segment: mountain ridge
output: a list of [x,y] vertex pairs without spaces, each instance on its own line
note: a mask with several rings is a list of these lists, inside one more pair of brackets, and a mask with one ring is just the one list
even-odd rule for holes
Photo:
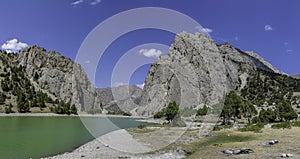
[[107,113],[124,114],[132,114],[132,111],[138,106],[140,102],[140,98],[142,91],[142,89],[136,86],[128,85],[121,85],[123,86],[119,86],[110,88],[97,88],[97,91],[99,95],[102,105],[103,110],[107,111]]
[[138,110],[138,114],[146,116],[151,116],[155,113],[161,110],[170,102],[174,101],[180,105],[182,109],[193,107],[201,107],[204,105],[214,105],[221,102],[225,94],[232,90],[240,90],[247,84],[247,80],[252,71],[261,70],[272,73],[283,75],[285,74],[281,72],[254,52],[244,52],[234,47],[227,43],[219,45],[215,43],[212,39],[205,35],[200,33],[190,34],[185,32],[176,35],[174,42],[171,46],[168,54],[158,58],[155,63],[151,65],[150,69],[147,75],[141,99],[141,106]]
[[[151,66],[146,77],[144,89],[141,89],[135,86],[124,86],[112,88],[96,88],[89,80],[85,72],[81,66],[58,52],[52,51],[47,52],[44,48],[37,46],[28,47],[16,54],[9,54],[1,51],[0,56],[0,74],[2,74],[1,82],[2,92],[0,90],[0,111],[3,111],[11,103],[17,108],[17,94],[10,96],[13,90],[3,91],[8,84],[2,81],[6,80],[13,82],[12,70],[24,72],[17,74],[22,77],[18,80],[25,80],[16,84],[23,88],[25,83],[30,83],[28,88],[35,90],[34,95],[39,95],[50,101],[46,103],[46,107],[54,109],[59,103],[53,101],[60,100],[71,105],[75,105],[79,111],[93,113],[107,113],[128,114],[146,116],[151,116],[156,112],[161,110],[170,102],[174,101],[182,106],[180,108],[200,108],[206,105],[214,105],[222,102],[224,95],[232,90],[240,92],[249,85],[248,80],[254,73],[260,70],[281,76],[287,76],[285,73],[281,72],[257,54],[253,52],[243,51],[234,47],[228,43],[222,44],[217,44],[209,37],[203,34],[198,33],[192,34],[185,32],[176,35],[174,42],[170,47],[168,55],[160,56]],[[1,106],[1,95],[3,95],[4,101],[2,108]],[[29,102],[28,106],[33,103],[32,98],[28,98]],[[26,93],[26,89],[21,91]],[[294,77],[299,78],[299,75]]]
[[[52,51],[47,52],[44,48],[37,46],[30,46],[19,52],[20,53],[13,54],[2,52],[2,56],[6,56],[6,59],[2,59],[2,64],[4,60],[11,63],[11,66],[6,65],[2,67],[15,68],[20,68],[24,70],[21,80],[29,81],[29,82],[33,87],[29,88],[36,91],[40,91],[46,94],[50,98],[54,101],[56,100],[60,100],[71,105],[75,105],[79,111],[86,111],[95,107],[100,107],[100,102],[97,93],[94,86],[90,82],[87,77],[84,71],[79,64],[77,64],[70,59],[66,57],[59,53]],[[24,98],[30,103],[32,102],[30,98]],[[8,91],[6,94],[10,94]],[[14,63],[10,62],[14,61]]]

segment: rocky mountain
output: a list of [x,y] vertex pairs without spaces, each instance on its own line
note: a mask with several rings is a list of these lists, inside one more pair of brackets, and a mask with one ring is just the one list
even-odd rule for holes
[[[141,107],[138,108],[137,113],[146,116],[151,116],[155,113],[163,109],[169,102],[174,101],[179,104],[181,109],[190,107],[197,108],[207,105],[212,106],[223,101],[224,94],[232,90],[235,90],[239,92],[249,85],[248,81],[249,77],[259,70],[279,76],[285,75],[267,62],[257,54],[253,52],[244,52],[234,47],[227,43],[219,45],[215,43],[212,39],[205,35],[199,33],[191,34],[184,32],[176,35],[174,42],[171,46],[167,55],[162,56],[157,59],[156,63],[152,64],[147,76],[141,99]],[[296,85],[299,84],[296,80]],[[276,83],[282,82],[281,80]]]
[[297,78],[295,79],[300,79],[300,75],[293,75],[292,77]]
[[97,91],[99,95],[100,99],[102,103],[102,108],[108,112],[110,113],[125,114],[123,113],[132,114],[133,110],[137,107],[140,102],[140,98],[142,93],[142,89],[136,86],[132,86],[125,85],[111,88],[97,88]]
[[171,46],[168,54],[158,58],[156,62],[152,64],[147,76],[143,90],[135,86],[122,86],[111,88],[95,88],[80,65],[54,51],[47,52],[45,49],[37,46],[28,47],[16,54],[8,53],[0,51],[0,112],[9,112],[13,111],[26,112],[32,111],[35,112],[45,112],[68,113],[75,112],[75,109],[91,113],[111,113],[115,114],[151,116],[165,108],[169,103],[174,101],[180,105],[180,109],[189,108],[198,109],[206,105],[213,106],[224,101],[225,94],[233,90],[244,98],[257,106],[272,106],[282,99],[287,100],[292,104],[293,108],[300,108],[300,83],[299,76],[290,77],[278,70],[254,52],[244,52],[234,47],[227,43],[219,45],[207,36],[199,33],[191,34],[184,32],[176,35],[174,42]]
[[[56,105],[61,101],[65,103],[69,103],[76,106],[79,111],[87,111],[91,109],[99,108],[101,111],[99,96],[95,88],[88,79],[84,71],[79,64],[74,63],[71,59],[67,58],[60,54],[54,51],[47,52],[45,49],[37,46],[26,47],[23,51],[16,54],[10,54],[3,52],[0,53],[1,61],[0,65],[2,69],[3,78],[0,80],[4,83],[21,85],[13,88],[18,88],[20,94],[25,93],[24,101],[28,101],[29,105],[33,102],[33,99],[27,97],[27,94],[22,83],[27,83],[29,89],[33,92],[39,92],[48,99],[52,101],[57,101]],[[7,91],[3,91],[3,84],[2,85],[2,91],[11,99],[16,98],[17,94],[13,93],[13,90],[8,89]],[[14,107],[19,107],[17,103],[13,102],[14,100],[4,101],[5,104],[12,103]],[[53,106],[50,104],[56,102],[48,102],[47,107]],[[18,73],[15,78],[12,75],[17,72]],[[35,93],[31,93],[35,97]]]

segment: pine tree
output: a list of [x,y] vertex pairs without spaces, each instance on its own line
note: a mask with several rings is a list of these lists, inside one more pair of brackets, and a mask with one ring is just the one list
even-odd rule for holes
[[77,109],[74,103],[71,107],[71,114],[77,114]]
[[168,122],[172,121],[178,112],[179,110],[179,104],[178,106],[174,100],[173,102],[169,103],[165,110],[164,111],[165,117],[166,115],[166,120],[170,121]]

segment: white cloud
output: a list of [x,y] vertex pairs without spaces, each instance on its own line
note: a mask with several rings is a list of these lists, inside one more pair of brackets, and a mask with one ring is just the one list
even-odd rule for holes
[[145,83],[141,83],[143,84],[137,84],[136,86],[142,89],[144,88]]
[[200,33],[204,33],[207,34],[213,32],[213,30],[209,28],[204,28],[200,26],[197,26],[196,28]]
[[[83,0],[76,0],[72,2],[71,5],[76,6],[87,1]],[[90,0],[90,5],[96,5],[102,2],[102,0]]]
[[240,39],[237,37],[238,36],[234,37],[234,40],[238,41]]
[[271,25],[265,25],[264,27],[265,31],[272,31],[273,29]]
[[91,5],[95,5],[102,2],[102,0],[92,0],[90,4]]
[[18,51],[23,49],[28,46],[28,44],[21,42],[20,42],[16,39],[13,39],[6,41],[6,43],[5,43],[0,47],[4,50],[9,53],[15,52],[19,52]]
[[290,43],[287,42],[282,43],[286,46]]
[[201,31],[205,33],[211,33],[213,30],[209,28],[202,28]]
[[287,49],[286,52],[288,53],[292,53],[294,51],[291,49]]
[[148,49],[150,50],[146,49],[143,49],[139,50],[139,53],[142,54],[147,57],[151,57],[158,58],[162,53],[162,51],[161,50],[153,49]]
[[84,2],[84,0],[77,0],[73,2],[72,1],[71,5],[76,6]]

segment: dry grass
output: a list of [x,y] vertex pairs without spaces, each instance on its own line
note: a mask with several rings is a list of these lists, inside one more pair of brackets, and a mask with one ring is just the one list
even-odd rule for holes
[[[283,153],[289,153],[294,155],[294,158],[300,158],[300,128],[296,128],[281,130],[283,129],[263,129],[262,133],[245,132],[241,132],[237,131],[227,130],[214,133],[218,136],[215,138],[203,139],[199,139],[193,142],[190,146],[196,145],[202,142],[202,146],[197,147],[195,151],[192,155],[187,157],[189,159],[212,158],[225,158],[232,159],[230,158],[245,159],[252,159],[271,158],[275,158],[279,157]],[[242,155],[226,156],[218,152],[231,148],[233,149],[244,148],[249,148],[255,151],[254,153]],[[275,139],[279,140],[279,143],[273,146],[262,146],[262,143],[271,140]],[[226,140],[226,133],[228,138]]]
[[[224,130],[213,132],[214,137],[204,138],[198,138],[199,130],[189,130],[184,133],[175,143],[171,144],[161,150],[182,150],[186,153],[192,154],[186,157],[188,159],[208,159],[234,159],[232,158],[240,159],[252,159],[271,158],[275,158],[279,157],[282,153],[286,153],[293,154],[295,158],[300,158],[300,127],[294,127],[291,129],[263,129],[262,133],[246,132],[242,132],[235,130]],[[162,142],[164,142],[164,137],[167,141],[168,136],[175,136],[183,133],[181,129],[175,129],[175,128],[167,130],[163,127],[164,131],[155,131],[147,129],[142,132],[132,130],[133,137],[141,142],[145,143],[149,145],[153,148]],[[220,151],[232,148],[230,149],[247,148],[254,150],[254,153],[248,154],[229,156],[224,155],[220,153]],[[273,139],[279,140],[279,143],[275,145],[267,147],[268,146],[262,146],[262,143]]]

